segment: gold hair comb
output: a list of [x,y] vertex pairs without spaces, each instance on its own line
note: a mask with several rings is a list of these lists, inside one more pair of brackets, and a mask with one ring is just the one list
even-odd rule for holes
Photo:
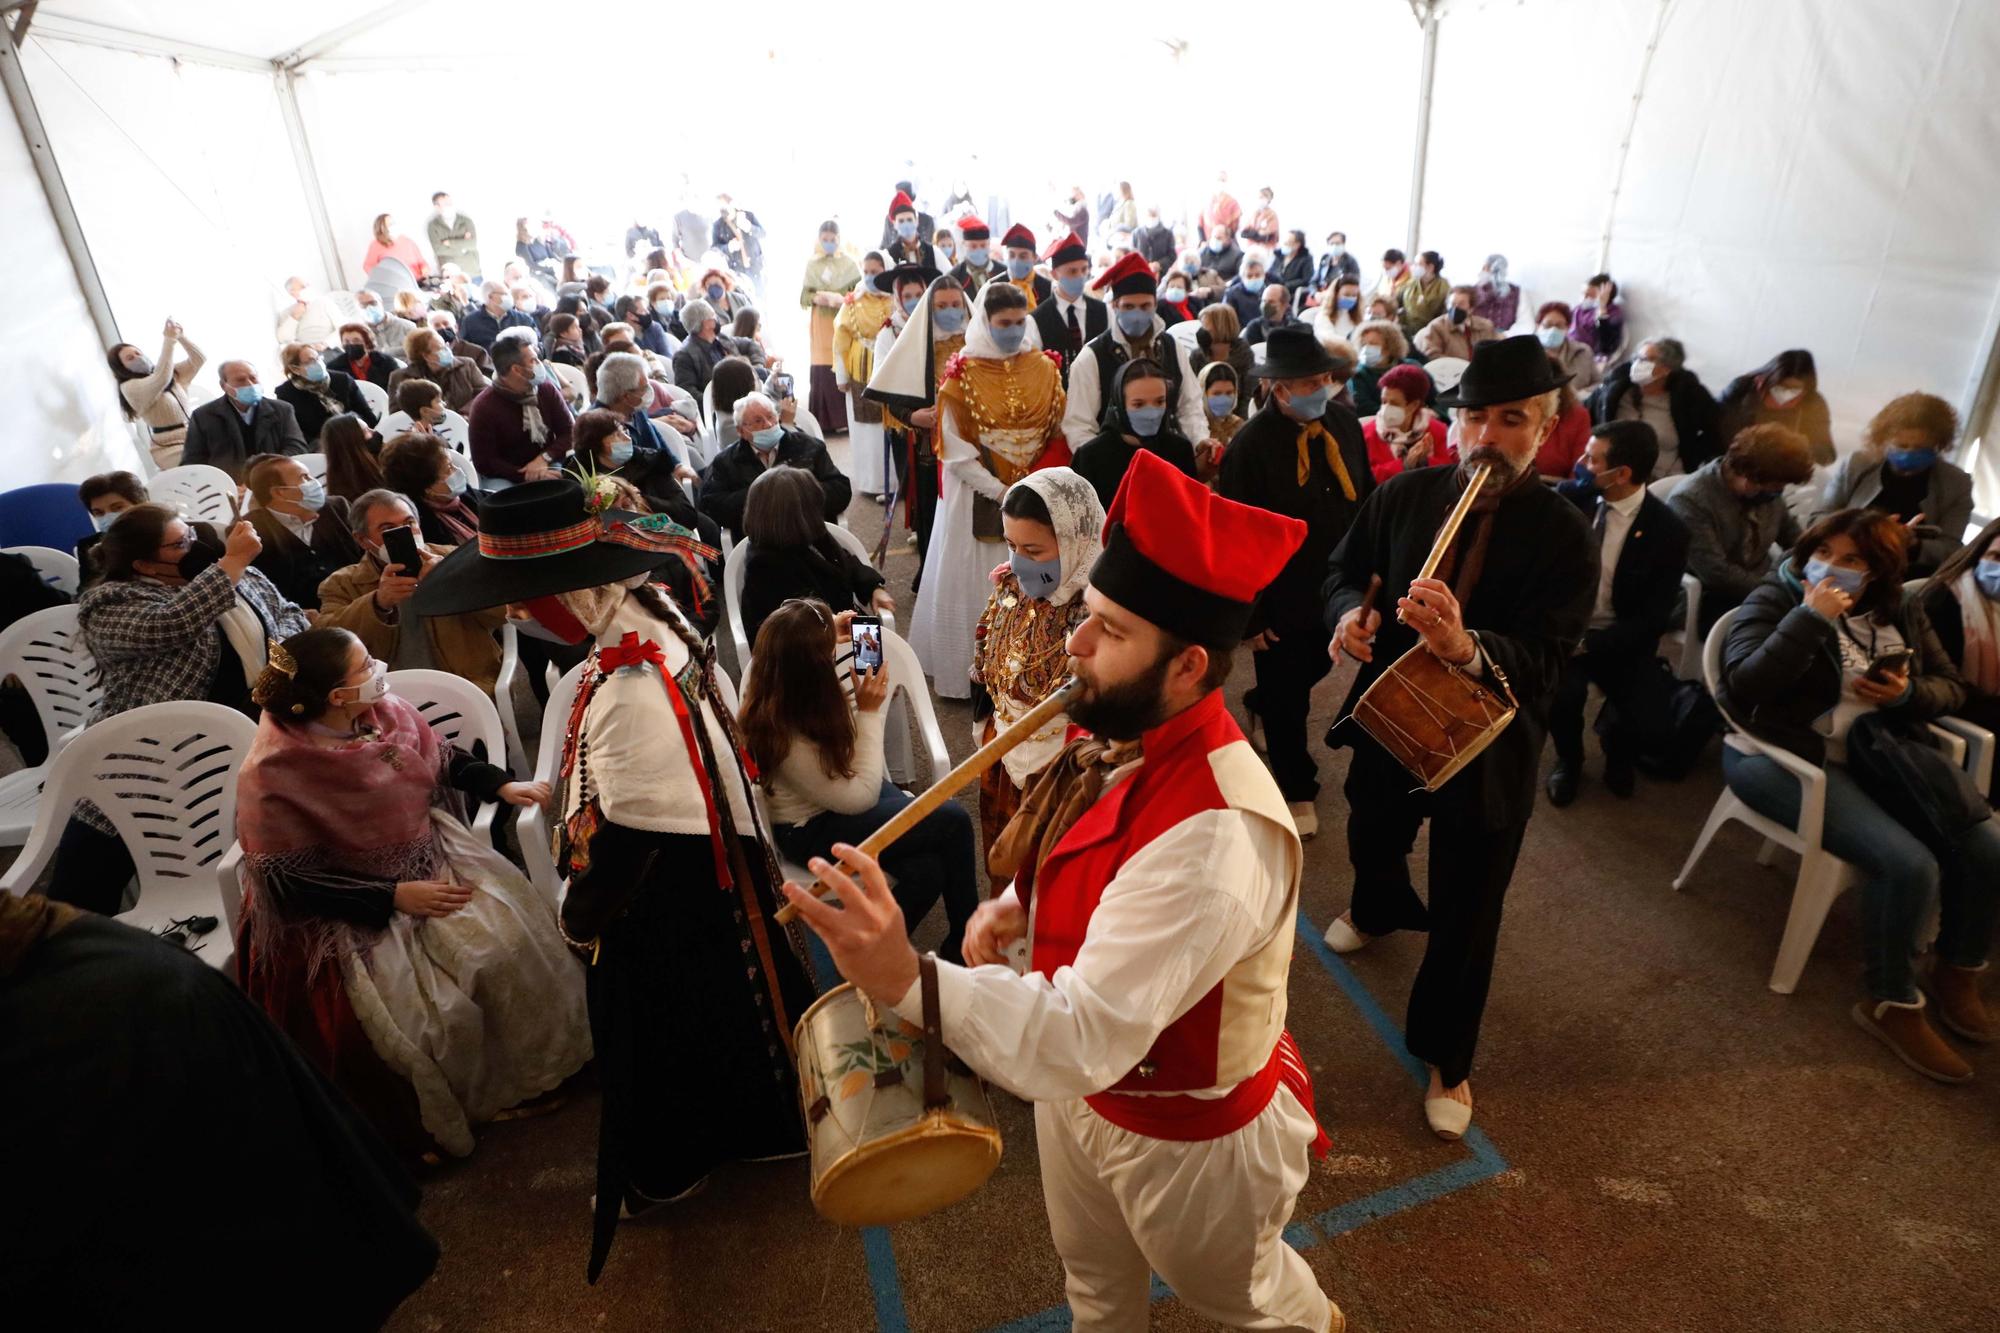
[[269,650],[268,663],[272,668],[289,678],[295,678],[298,668],[297,662],[282,644],[272,644]]

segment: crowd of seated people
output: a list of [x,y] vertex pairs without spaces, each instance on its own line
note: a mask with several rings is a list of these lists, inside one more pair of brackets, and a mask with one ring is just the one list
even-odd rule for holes
[[[744,270],[661,248],[613,278],[569,264],[540,232],[499,272],[483,270],[457,216],[431,226],[436,278],[343,320],[302,281],[279,320],[280,344],[214,366],[214,398],[200,403],[207,357],[170,321],[156,358],[126,342],[107,350],[124,411],[150,428],[155,462],[215,465],[242,487],[237,517],[216,527],[186,521],[129,472],[93,477],[78,489],[96,532],[80,541],[82,634],[103,675],[102,718],[155,702],[210,699],[260,720],[238,830],[250,855],[245,990],[394,1144],[411,1152],[469,1151],[472,1128],[543,1099],[588,1057],[579,973],[513,867],[465,837],[460,797],[528,804],[548,799],[534,783],[444,745],[382,682],[387,670],[424,666],[496,689],[507,610],[416,617],[409,601],[456,547],[481,541],[480,505],[517,484],[583,485],[620,511],[665,522],[718,555],[660,576],[702,636],[719,624],[723,534],[741,539],[743,632],[755,648],[742,715],[785,851],[799,861],[869,832],[910,799],[883,775],[883,677],[839,667],[849,615],[895,609],[881,572],[826,531],[848,511],[854,490],[792,382]],[[1511,335],[1560,379],[1530,480],[1559,488],[1596,531],[1601,574],[1588,623],[1554,693],[1549,801],[1568,808],[1582,791],[1589,687],[1599,687],[1604,789],[1626,798],[1676,685],[1655,656],[1660,636],[1681,623],[1684,575],[1698,585],[1700,635],[1733,608],[1715,699],[1730,723],[1827,769],[1827,849],[1862,868],[1865,972],[1856,1021],[1924,1075],[1959,1082],[1973,1073],[1942,1033],[1984,1042],[2000,1036],[1979,995],[2000,886],[2000,832],[1986,819],[1941,851],[1849,771],[1849,741],[1895,722],[1950,716],[2000,727],[2000,522],[1971,538],[1972,477],[1949,458],[1961,426],[1947,401],[1914,389],[1885,403],[1842,455],[1811,352],[1789,349],[1713,394],[1689,365],[1689,348],[1631,318],[1611,274],[1593,274],[1578,301],[1525,301],[1500,254],[1460,283],[1437,251],[1389,252],[1365,278],[1338,231],[1316,264],[1303,231],[1279,229],[1266,204],[1272,242],[1236,226],[1111,228],[1084,266],[1099,274],[1143,247],[1158,293],[1134,304],[1185,335],[1203,437],[1175,409],[1160,343],[1102,376],[1092,431],[1068,442],[1078,472],[1107,506],[1140,451],[1209,482],[1252,471],[1237,449],[1278,448],[1256,479],[1305,494],[1316,550],[1331,549],[1372,488],[1461,458],[1452,387],[1465,362]],[[960,806],[946,804],[899,851],[897,897],[913,921],[942,900],[949,956],[977,899],[975,835]],[[88,802],[67,819],[50,881],[52,897],[109,915],[124,905],[133,861]],[[412,943],[417,922],[451,921],[486,969],[462,976],[479,1022],[439,1037],[426,985],[441,959]],[[1798,781],[1768,759],[1725,750],[1724,778],[1749,806],[1780,822],[1798,817]],[[1068,263],[979,279],[1036,289],[1102,329],[1108,301],[1076,293]],[[886,344],[936,311],[976,305],[961,285],[918,284],[897,297]],[[387,743],[422,757],[420,772],[346,788],[337,779]],[[590,649],[520,636],[531,688]],[[397,941],[373,997],[352,968],[301,965]],[[1933,962],[1911,965],[1929,895],[1946,904]],[[432,1057],[386,1080],[368,1063],[400,1039]],[[39,752],[16,699],[0,690],[0,723],[27,758]],[[316,811],[287,795],[305,782],[334,794]],[[1297,654],[1267,626],[1247,648]],[[416,536],[416,568],[391,554],[403,531]],[[1297,375],[1268,373],[1270,357],[1309,359]],[[982,338],[1005,302],[976,301]],[[364,384],[386,391],[392,411],[378,419]],[[951,263],[913,231],[909,249]],[[323,479],[298,459],[324,454]],[[403,256],[392,232],[378,260]]]

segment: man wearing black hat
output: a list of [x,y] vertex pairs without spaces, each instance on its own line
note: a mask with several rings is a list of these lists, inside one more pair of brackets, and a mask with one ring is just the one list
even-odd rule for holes
[[1246,637],[1252,645],[1257,685],[1245,695],[1253,744],[1261,733],[1275,779],[1289,804],[1302,838],[1316,835],[1317,766],[1309,754],[1306,730],[1312,688],[1332,669],[1322,645],[1323,584],[1328,558],[1374,486],[1363,432],[1354,411],[1332,398],[1334,373],[1340,366],[1307,327],[1293,326],[1274,329],[1257,372],[1271,387],[1268,401],[1231,440],[1216,482],[1218,493],[1245,504],[1303,520],[1308,530],[1304,543],[1260,598]]
[[[1532,335],[1480,344],[1455,391],[1439,400],[1458,414],[1460,464],[1392,475],[1367,499],[1332,559],[1325,593],[1332,654],[1346,653],[1363,664],[1330,742],[1354,746],[1347,777],[1349,855],[1355,872],[1352,905],[1326,932],[1335,952],[1350,952],[1395,929],[1428,930],[1425,955],[1412,987],[1406,1023],[1406,1049],[1432,1067],[1424,1114],[1438,1136],[1456,1140],[1471,1122],[1469,1075],[1490,978],[1504,897],[1535,800],[1537,770],[1552,698],[1567,661],[1583,636],[1597,590],[1597,552],[1588,525],[1572,504],[1537,480],[1533,459],[1557,422],[1562,375]],[[1414,792],[1412,775],[1348,715],[1359,697],[1405,652],[1420,647],[1501,691],[1502,680],[1520,706],[1510,726],[1434,793]],[[1484,464],[1492,471],[1433,578],[1417,579],[1438,534],[1474,471]],[[1428,909],[1414,891],[1406,861],[1424,820],[1431,821]],[[1384,606],[1363,604],[1377,578]]]
[[[800,1154],[806,1143],[788,1034],[813,995],[806,972],[773,915],[775,854],[756,812],[740,734],[707,644],[649,577],[665,562],[714,555],[663,517],[592,510],[581,485],[567,478],[525,483],[481,500],[479,533],[430,569],[408,605],[417,616],[456,615],[504,604],[536,632],[573,645],[596,640],[577,686],[555,785],[559,872],[570,879],[559,916],[566,938],[590,960],[587,1000],[602,1090],[590,1280],[600,1275],[618,1219],[685,1198],[719,1165]],[[684,1058],[698,1049],[707,1063],[699,1097],[691,1095]]]
[[1104,392],[1127,360],[1147,356],[1160,364],[1169,382],[1169,413],[1177,419],[1183,436],[1198,446],[1212,445],[1201,393],[1185,344],[1164,335],[1165,323],[1157,313],[1157,276],[1140,255],[1128,253],[1097,279],[1095,290],[1110,292],[1110,324],[1103,333],[1089,340],[1070,367],[1063,424],[1064,435],[1074,449],[1112,427],[1111,405]]
[[1052,293],[1035,305],[1031,316],[1037,326],[1043,348],[1057,352],[1061,358],[1062,381],[1067,392],[1071,366],[1089,340],[1103,336],[1110,323],[1106,304],[1084,291],[1090,268],[1088,250],[1074,232],[1057,243],[1048,256],[1054,281]]

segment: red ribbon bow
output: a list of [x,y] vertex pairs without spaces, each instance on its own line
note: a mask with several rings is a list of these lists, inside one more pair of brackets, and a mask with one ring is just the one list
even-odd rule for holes
[[618,645],[606,648],[600,647],[598,654],[600,667],[607,672],[614,671],[627,666],[649,663],[661,666],[665,671],[665,661],[663,651],[653,640],[640,641],[635,631],[627,631]]

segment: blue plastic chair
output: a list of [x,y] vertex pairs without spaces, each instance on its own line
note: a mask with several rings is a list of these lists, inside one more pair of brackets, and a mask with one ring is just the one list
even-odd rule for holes
[[0,492],[0,546],[35,545],[65,552],[73,551],[78,540],[95,531],[89,512],[78,498],[75,485],[67,483],[43,483]]

